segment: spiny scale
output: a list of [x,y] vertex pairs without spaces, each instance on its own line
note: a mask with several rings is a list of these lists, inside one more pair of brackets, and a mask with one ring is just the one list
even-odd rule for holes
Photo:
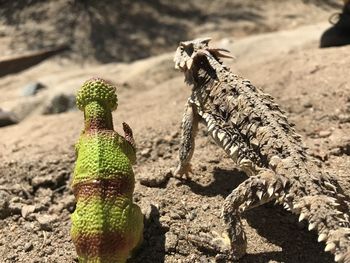
[[[186,173],[193,153],[195,132],[199,121],[203,121],[215,141],[232,159],[237,167],[246,172],[249,178],[235,189],[225,200],[223,207],[223,216],[233,250],[226,256],[231,259],[237,259],[244,255],[246,246],[246,240],[243,227],[239,217],[242,211],[261,205],[272,199],[294,213],[299,214],[299,221],[309,220],[309,229],[317,231],[319,235],[318,240],[327,242],[326,250],[334,254],[337,262],[350,263],[350,237],[349,209],[350,197],[340,194],[344,192],[335,180],[330,180],[329,174],[319,168],[305,150],[299,136],[288,121],[284,113],[270,95],[266,94],[247,80],[234,74],[222,63],[218,49],[209,47],[209,40],[196,39],[178,47],[174,59],[175,63],[185,74],[185,82],[191,85],[192,93],[188,101],[182,123],[182,137],[178,165],[174,173],[181,174]],[[191,67],[183,67],[189,58]]]

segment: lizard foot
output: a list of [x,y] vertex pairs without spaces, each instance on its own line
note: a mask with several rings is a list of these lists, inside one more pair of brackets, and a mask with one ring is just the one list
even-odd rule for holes
[[193,166],[189,163],[185,165],[183,165],[179,164],[176,169],[172,172],[173,176],[174,177],[180,179],[189,179],[190,177],[189,173],[193,174],[192,167]]
[[[233,262],[245,254],[245,244],[241,250],[237,247],[234,248],[236,249],[232,249],[232,243],[230,239],[228,234],[225,232],[221,234],[217,233],[216,231],[212,231],[211,234],[205,233],[200,233],[197,235],[189,235],[189,241],[195,246],[201,249],[207,250],[216,253],[216,257],[215,258],[216,262]],[[244,251],[242,254],[234,253],[239,251]]]

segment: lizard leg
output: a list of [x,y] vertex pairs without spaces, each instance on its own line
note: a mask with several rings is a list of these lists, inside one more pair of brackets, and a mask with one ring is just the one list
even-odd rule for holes
[[179,162],[174,172],[175,177],[177,175],[181,177],[184,175],[187,177],[191,171],[192,173],[191,168],[190,161],[193,155],[195,144],[195,138],[198,128],[199,116],[194,107],[190,102],[187,102],[184,113],[182,121],[182,129],[181,142],[179,152]]
[[207,249],[212,250],[218,253],[217,257],[226,261],[236,260],[245,254],[247,245],[246,237],[241,220],[241,213],[250,209],[261,205],[277,198],[278,195],[282,193],[283,189],[284,181],[271,170],[261,170],[258,174],[249,178],[237,187],[231,194],[227,196],[225,200],[222,214],[227,232],[221,235],[221,236],[214,232],[213,235],[207,234],[202,234],[199,236],[190,236],[190,241],[195,245]]

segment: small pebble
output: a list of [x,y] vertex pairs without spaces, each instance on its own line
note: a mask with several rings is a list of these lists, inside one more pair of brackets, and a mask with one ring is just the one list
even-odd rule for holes
[[71,94],[65,94],[61,93],[63,94],[58,94],[49,101],[48,106],[47,104],[45,108],[44,107],[43,114],[55,114],[70,111],[76,109],[75,102],[75,96]]
[[209,209],[210,207],[211,206],[207,203],[203,204],[202,207],[203,211],[205,211]]
[[167,215],[163,215],[165,216],[160,217],[159,221],[161,222],[159,223],[167,223],[171,221],[171,218]]
[[32,186],[36,188],[41,186],[43,187],[50,186],[48,185],[53,184],[53,177],[50,175],[46,175],[48,176],[37,176],[32,179]]
[[45,215],[40,214],[35,216],[40,225],[40,227],[42,230],[51,231],[52,229],[52,224],[57,220],[57,216],[53,215],[49,215],[43,214]]
[[142,157],[149,158],[151,155],[152,149],[150,148],[145,148],[147,149],[143,149],[140,153]]
[[332,133],[332,132],[328,130],[323,130],[325,131],[320,131],[319,134],[320,139],[321,138],[325,138],[330,136]]
[[28,242],[30,243],[26,243],[24,246],[24,251],[27,252],[33,249],[33,247],[32,243]]
[[4,111],[0,108],[0,127],[2,127],[10,125],[16,124],[18,121],[15,116],[12,112]]
[[21,214],[23,218],[28,218],[26,217],[35,211],[35,206],[33,205],[24,205],[21,210]]
[[338,117],[340,123],[345,123],[350,122],[350,115],[348,114],[340,114]]
[[22,93],[23,96],[32,96],[36,94],[41,90],[45,88],[46,88],[46,86],[39,82],[33,82],[28,84],[23,88]]
[[168,252],[174,252],[176,249],[178,242],[178,236],[171,232],[167,232],[165,235],[165,251]]
[[172,213],[171,211],[169,215],[171,219],[178,220],[182,218],[178,213],[172,211]]
[[194,220],[197,215],[195,211],[191,211],[191,212],[187,214],[186,218],[190,220],[190,221]]
[[303,105],[304,108],[309,108],[313,107],[312,103],[310,102],[305,102]]
[[8,207],[9,211],[11,211],[12,214],[20,214],[22,209],[23,204],[15,202],[11,202],[11,200]]
[[139,175],[139,178],[140,184],[145,186],[152,187],[160,187],[167,183],[170,177],[170,172],[164,173],[160,171],[154,170],[149,173]]

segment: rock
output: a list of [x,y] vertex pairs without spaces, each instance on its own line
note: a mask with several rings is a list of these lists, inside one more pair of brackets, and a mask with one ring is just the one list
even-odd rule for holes
[[350,114],[340,114],[338,117],[340,123],[345,123],[350,122]]
[[197,214],[195,211],[193,211],[189,212],[186,216],[186,218],[190,221],[194,220],[196,218]]
[[177,131],[172,132],[170,135],[165,136],[163,140],[163,143],[165,143],[171,146],[175,144],[176,144],[176,140],[179,136],[179,132]]
[[37,176],[33,178],[31,183],[34,188],[49,186],[49,185],[53,184],[53,179],[52,175],[49,175],[45,176]]
[[4,191],[0,191],[0,219],[3,219],[9,216],[10,213],[9,208],[9,195],[8,193]]
[[63,202],[64,208],[65,208],[69,211],[72,211],[76,204],[76,201],[74,195],[70,195],[66,196],[66,197],[62,199],[62,204]]
[[171,138],[174,139],[179,137],[180,133],[177,131],[173,131],[170,135]]
[[0,107],[0,127],[2,127],[10,125],[17,124],[18,122],[16,118],[13,113],[7,111],[3,111]]
[[342,153],[341,148],[339,147],[335,147],[331,149],[330,148],[329,153],[331,155],[340,156]]
[[71,110],[76,109],[75,102],[75,95],[59,94],[55,96],[54,96],[48,105],[44,108],[43,113],[44,114],[54,114],[66,112]]
[[171,219],[176,220],[182,219],[182,216],[179,214],[173,211],[171,211],[169,215]]
[[[34,200],[36,204],[36,211],[48,210],[47,209],[48,206],[52,205],[52,200],[53,190],[49,188],[43,188],[45,187],[45,185],[41,185],[44,186],[44,187],[39,187],[36,191]],[[54,180],[47,184],[46,186],[50,187],[56,186],[56,184]]]
[[167,149],[163,148],[165,147],[158,146],[157,149],[156,153],[158,157],[163,157],[165,154]]
[[33,249],[33,245],[30,241],[29,243],[26,243],[23,248],[24,251],[27,252],[28,252]]
[[350,155],[350,138],[348,137],[344,137],[346,138],[342,138],[341,142],[340,142],[336,145],[330,150],[330,154],[338,156],[345,154],[346,155]]
[[167,232],[165,235],[165,251],[168,252],[172,252],[176,251],[176,249],[178,242],[178,236],[171,232]]
[[53,213],[59,213],[65,209],[72,213],[75,209],[76,202],[74,197],[75,196],[71,194],[66,196],[65,196],[61,199],[57,205],[51,205],[49,211]]
[[11,214],[20,214],[22,209],[23,204],[19,203],[20,199],[18,197],[14,197],[9,201],[9,205],[8,208]]
[[203,211],[205,211],[209,209],[210,207],[211,206],[207,203],[204,203],[202,206]]
[[332,132],[328,130],[323,130],[325,131],[320,131],[318,135],[319,135],[320,138],[324,138],[329,137],[332,133]]
[[165,229],[169,230],[171,225],[172,225],[172,221],[170,217],[167,215],[165,215],[159,218],[159,222],[161,223],[163,229]]
[[166,173],[165,174],[159,171],[154,170],[149,173],[144,173],[139,176],[139,180],[142,185],[150,187],[161,187],[165,185],[168,181],[171,175],[171,173],[170,172]]
[[22,229],[23,229],[29,232],[32,232],[34,228],[34,222],[26,221],[27,222],[23,223]]
[[51,215],[43,214],[45,215],[39,214],[37,216],[36,214],[36,219],[39,223],[42,230],[51,231],[52,229],[52,224],[57,220],[57,216],[53,215]]
[[67,172],[63,171],[59,172],[55,172],[47,174],[43,176],[39,175],[33,178],[31,182],[32,186],[36,189],[40,187],[46,188],[50,188],[55,189],[61,186],[65,183],[65,181],[69,175]]
[[35,211],[35,206],[33,205],[23,205],[22,209],[21,210],[21,214],[23,218],[28,218],[26,217]]
[[304,108],[312,108],[313,106],[314,105],[310,102],[305,102],[303,105]]
[[15,262],[15,260],[17,257],[17,255],[13,254],[11,254],[7,256],[7,259],[11,261],[9,262]]
[[142,157],[149,158],[151,155],[152,149],[150,148],[145,148],[147,149],[143,149],[140,153]]
[[22,95],[25,96],[32,96],[36,94],[41,90],[47,87],[43,84],[39,82],[34,82],[26,85],[22,90]]

